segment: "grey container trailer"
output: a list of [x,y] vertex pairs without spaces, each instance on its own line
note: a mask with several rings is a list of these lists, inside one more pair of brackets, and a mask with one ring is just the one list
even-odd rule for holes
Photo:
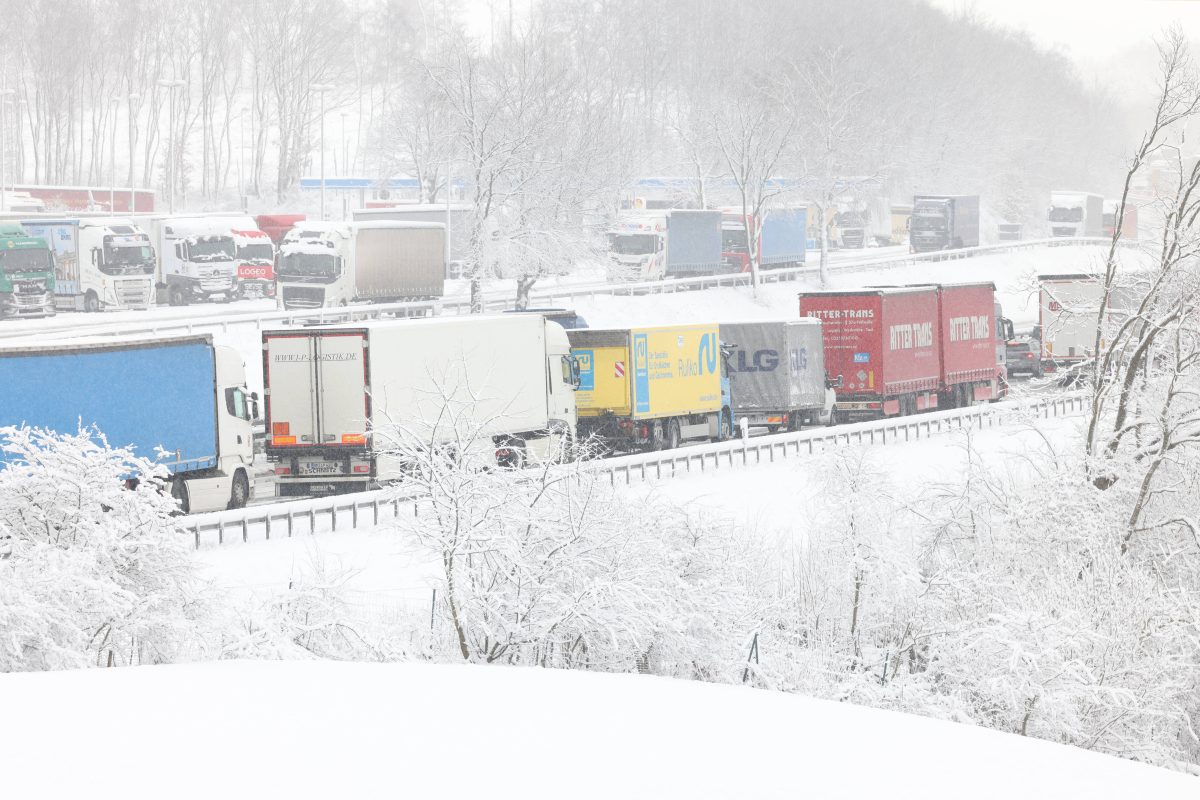
[[734,349],[729,359],[734,420],[747,419],[748,425],[795,429],[804,424],[816,424],[827,410],[827,389],[821,321],[815,317],[795,320],[720,324],[721,344]]
[[722,271],[722,212],[715,210],[671,210],[667,215],[667,247],[665,273],[666,277],[685,277],[714,274]]
[[913,252],[928,252],[940,250],[974,247],[979,246],[980,210],[979,196],[915,195],[913,202],[913,211],[910,221],[910,244]]

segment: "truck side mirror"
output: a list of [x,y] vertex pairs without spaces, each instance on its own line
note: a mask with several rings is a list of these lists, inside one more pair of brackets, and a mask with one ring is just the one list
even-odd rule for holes
[[826,384],[827,388],[833,388],[838,389],[842,388],[843,384],[843,377],[840,373],[836,378],[832,379],[826,378]]
[[257,392],[252,392],[250,395],[250,403],[251,419],[256,420],[260,419],[259,396]]

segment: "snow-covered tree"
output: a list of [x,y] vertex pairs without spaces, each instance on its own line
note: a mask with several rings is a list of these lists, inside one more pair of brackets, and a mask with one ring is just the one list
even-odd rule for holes
[[[62,435],[37,429],[2,428],[0,440],[6,463],[0,471],[0,671],[49,669],[165,662],[198,652],[204,609],[201,588],[194,577],[189,540],[176,525],[177,504],[164,489],[162,469],[126,450],[110,448],[100,434],[86,430]],[[126,488],[127,480],[141,475],[136,488]]]

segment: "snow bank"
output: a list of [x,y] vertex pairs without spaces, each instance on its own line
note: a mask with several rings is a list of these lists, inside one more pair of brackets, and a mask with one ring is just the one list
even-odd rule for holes
[[220,662],[212,664],[4,675],[0,680],[6,722],[0,732],[8,797],[433,797],[730,798],[743,797],[1042,798],[1195,798],[1200,792],[1198,779],[1065,746],[962,725],[767,691],[642,676],[549,671],[532,668],[318,662]]

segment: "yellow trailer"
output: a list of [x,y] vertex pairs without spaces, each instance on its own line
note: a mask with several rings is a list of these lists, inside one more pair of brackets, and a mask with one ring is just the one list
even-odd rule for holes
[[568,331],[573,353],[580,365],[580,385],[576,395],[580,438],[597,437],[621,449],[674,447],[684,440],[706,438],[719,440],[730,435],[732,421],[728,379],[716,324],[643,327],[628,329],[584,329]]

